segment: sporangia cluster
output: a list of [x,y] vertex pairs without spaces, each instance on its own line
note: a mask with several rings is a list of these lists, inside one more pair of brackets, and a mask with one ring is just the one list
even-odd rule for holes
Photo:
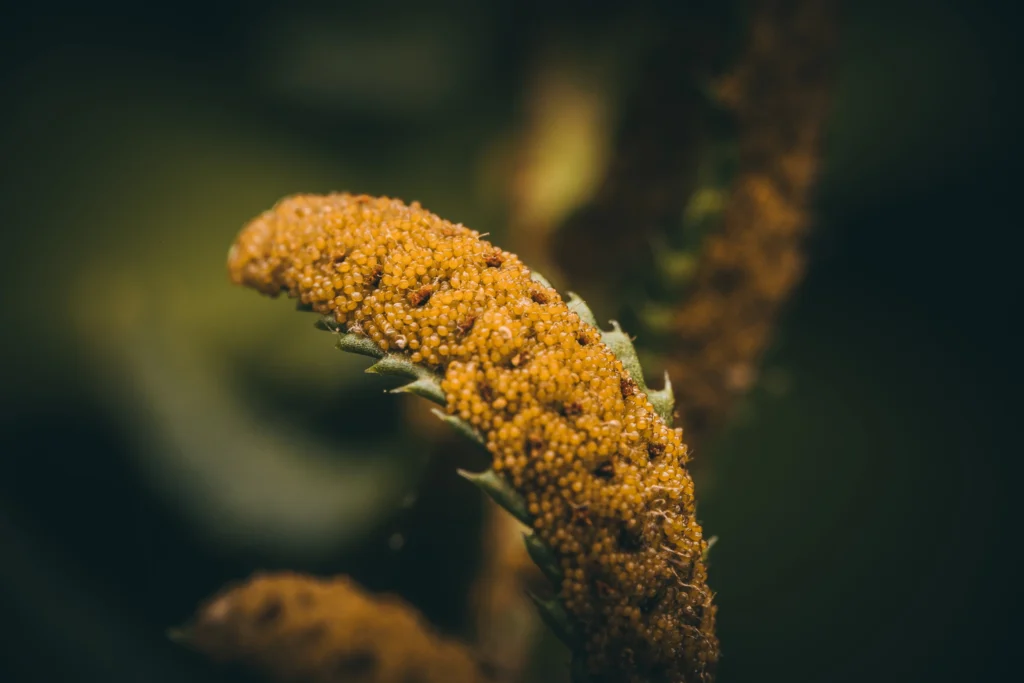
[[537,534],[559,559],[564,579],[558,595],[578,626],[585,665],[594,679],[635,683],[711,681],[718,656],[714,607],[702,555],[707,547],[695,515],[693,483],[685,468],[689,456],[680,431],[666,425],[594,327],[582,321],[553,289],[534,281],[520,259],[480,238],[477,232],[444,220],[419,207],[388,198],[337,194],[287,197],[243,229],[228,258],[232,280],[272,296],[285,292],[321,314],[332,315],[350,333],[364,335],[384,350],[441,373],[447,412],[474,426],[483,437],[497,471],[525,500]]
[[219,661],[249,666],[282,683],[487,683],[490,679],[465,646],[439,636],[412,607],[394,595],[372,595],[346,576],[319,578],[285,572],[256,575],[219,593],[202,606],[185,636],[192,646]]

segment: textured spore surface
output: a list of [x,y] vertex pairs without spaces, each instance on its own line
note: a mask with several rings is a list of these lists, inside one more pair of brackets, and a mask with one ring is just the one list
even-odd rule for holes
[[256,575],[219,593],[201,607],[186,635],[190,645],[219,661],[249,666],[274,681],[289,683],[483,683],[489,680],[466,646],[439,636],[411,606],[393,595],[372,595],[346,576],[323,579],[286,572]]
[[398,353],[442,375],[447,412],[474,426],[483,437],[495,469],[525,500],[536,533],[560,562],[563,579],[558,596],[577,628],[577,648],[592,679],[635,683],[659,681],[711,681],[718,656],[714,607],[702,555],[706,547],[695,513],[693,483],[686,469],[688,457],[681,430],[668,427],[595,328],[571,311],[556,291],[536,281],[517,256],[497,248],[466,227],[450,223],[413,204],[387,198],[338,194],[286,197],[243,230],[228,256],[232,280],[272,296],[285,292],[390,353]]

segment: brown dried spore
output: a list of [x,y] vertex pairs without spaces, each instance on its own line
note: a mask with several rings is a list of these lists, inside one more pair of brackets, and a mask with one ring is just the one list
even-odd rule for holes
[[812,200],[820,163],[820,147],[827,119],[837,44],[835,0],[759,0],[753,3],[749,41],[731,72],[717,83],[716,92],[737,123],[738,170],[722,219],[722,226],[705,238],[695,279],[685,301],[674,310],[666,359],[691,443],[702,443],[726,417],[736,397],[746,392],[754,382],[762,354],[770,343],[781,310],[803,277],[805,266],[804,239],[812,224]]
[[187,636],[191,646],[218,661],[246,666],[279,683],[484,683],[488,680],[467,647],[437,635],[416,610],[395,596],[372,596],[346,576],[322,579],[288,572],[256,575],[246,581],[225,589],[200,608]]
[[[695,517],[693,484],[685,468],[688,457],[681,430],[667,427],[595,329],[571,312],[555,290],[537,284],[519,258],[482,240],[478,233],[394,199],[339,194],[289,197],[245,227],[232,250],[228,265],[233,280],[273,296],[283,291],[372,340],[384,351],[397,352],[442,373],[447,411],[473,425],[482,434],[495,469],[526,501],[536,533],[558,557],[565,577],[559,595],[579,626],[587,669],[612,681],[710,681],[719,652],[714,632],[715,612],[702,558],[706,545]],[[587,524],[579,524],[580,510],[586,510]]]

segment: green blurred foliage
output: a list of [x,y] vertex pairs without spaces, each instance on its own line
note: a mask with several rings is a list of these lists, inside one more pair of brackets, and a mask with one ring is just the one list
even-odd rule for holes
[[[0,279],[5,326],[0,361],[0,603],[14,627],[1,648],[0,680],[228,680],[163,643],[163,632],[222,582],[266,565],[354,573],[372,588],[400,589],[448,631],[463,626],[460,596],[474,568],[477,495],[458,481],[450,460],[430,464],[382,381],[361,375],[366,361],[339,354],[308,316],[229,285],[223,268],[226,249],[242,224],[285,194],[346,189],[399,196],[504,240],[503,208],[487,174],[494,146],[517,121],[523,68],[536,44],[585,34],[611,40],[628,19],[672,30],[673,3],[643,3],[631,8],[456,3],[438,14],[410,4],[393,10],[257,3],[244,10],[211,3],[187,7],[26,17],[3,27],[5,104],[0,128],[6,261]],[[731,430],[703,454],[716,463],[700,497],[707,530],[722,537],[712,556],[724,654],[721,680],[984,680],[1001,673],[1017,592],[1004,548],[1009,507],[1010,374],[1018,352],[1007,343],[1010,315],[1002,201],[1013,191],[1006,141],[1018,125],[1006,99],[1009,30],[977,5],[906,2],[848,4],[844,48],[811,272],[782,329],[762,382]],[[399,553],[386,543],[397,532],[407,541]]]
[[[56,109],[62,97],[74,102],[62,108],[69,116],[47,122],[34,141],[30,128],[20,142],[64,152],[42,157],[59,163],[41,170],[47,186],[25,188],[33,200],[26,223],[39,225],[28,245],[42,257],[19,262],[14,281],[39,280],[34,299],[21,298],[24,340],[42,352],[32,356],[45,367],[26,368],[19,359],[11,374],[40,392],[41,378],[50,374],[54,392],[65,390],[67,374],[88,374],[87,389],[132,432],[142,470],[171,503],[191,509],[196,529],[222,544],[280,545],[316,554],[363,531],[369,523],[390,512],[411,489],[417,469],[412,444],[395,433],[331,434],[310,434],[308,412],[325,403],[357,419],[362,402],[338,402],[339,385],[368,389],[359,361],[331,351],[329,337],[295,334],[298,322],[292,306],[273,306],[228,284],[224,256],[246,209],[288,189],[345,181],[346,173],[251,132],[233,130],[199,105],[181,106],[182,95],[154,94],[155,101],[141,101],[130,82],[82,73],[70,91],[39,92],[29,111]],[[58,202],[44,196],[53,187],[74,188]],[[58,317],[38,305],[46,300],[65,313]],[[290,419],[284,401],[301,396]],[[65,334],[75,340],[76,353],[66,354]]]

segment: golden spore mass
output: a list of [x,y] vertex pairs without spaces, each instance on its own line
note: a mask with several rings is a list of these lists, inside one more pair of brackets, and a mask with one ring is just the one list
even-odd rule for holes
[[490,679],[467,648],[434,632],[418,612],[394,595],[371,595],[347,576],[320,578],[286,572],[256,575],[224,590],[201,607],[185,637],[192,646],[216,660],[248,666],[277,683],[488,683]]
[[231,251],[228,267],[233,281],[272,295],[285,292],[379,346],[442,374],[447,411],[478,428],[493,458],[493,468],[521,495],[528,507],[536,533],[559,559],[564,578],[558,597],[578,626],[583,663],[595,681],[711,681],[718,656],[714,608],[701,553],[707,548],[695,516],[693,483],[685,468],[688,457],[681,430],[666,425],[595,329],[573,313],[555,290],[535,282],[519,258],[482,240],[477,232],[439,218],[418,206],[387,198],[338,194],[288,197],[245,227]]

